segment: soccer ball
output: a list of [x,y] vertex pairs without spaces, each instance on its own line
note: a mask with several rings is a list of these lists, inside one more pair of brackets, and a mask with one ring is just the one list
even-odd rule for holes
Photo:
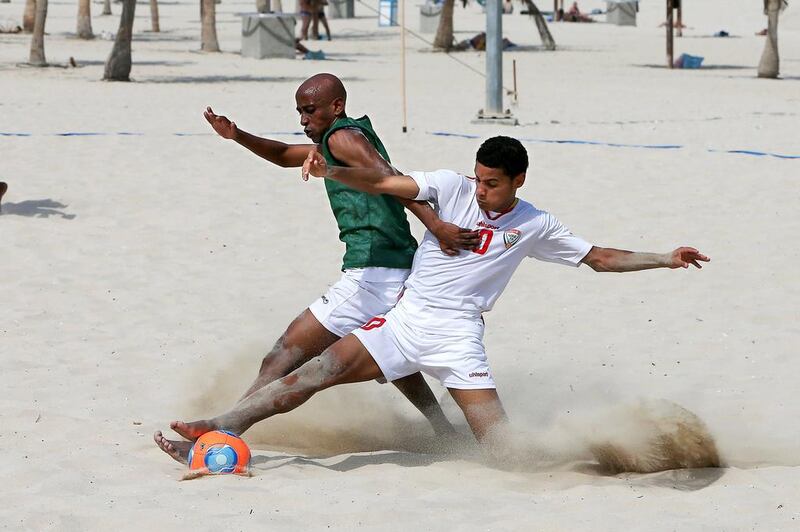
[[198,438],[188,455],[188,462],[190,470],[202,470],[212,474],[225,474],[229,473],[246,474],[250,465],[251,453],[246,443],[230,431],[215,430],[204,434]]

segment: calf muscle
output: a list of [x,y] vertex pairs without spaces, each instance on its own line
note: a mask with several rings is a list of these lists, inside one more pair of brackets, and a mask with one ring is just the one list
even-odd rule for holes
[[376,379],[382,376],[380,369],[358,339],[352,335],[348,335],[326,350],[320,355],[310,360],[291,373],[256,390],[236,404],[232,410],[211,421],[215,425],[240,434],[257,422],[275,415],[288,412],[303,404],[316,393],[332,386]]

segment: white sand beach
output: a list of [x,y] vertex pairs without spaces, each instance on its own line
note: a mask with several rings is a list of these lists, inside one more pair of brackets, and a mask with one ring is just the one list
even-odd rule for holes
[[[637,26],[551,23],[558,51],[543,52],[532,20],[517,13],[503,17],[505,35],[521,48],[504,54],[504,85],[511,87],[512,60],[516,60],[518,79],[517,127],[470,123],[485,101],[484,78],[410,35],[407,55],[408,133],[402,133],[399,29],[378,27],[374,0],[356,4],[356,18],[332,20],[333,41],[306,44],[326,52],[328,61],[241,58],[239,13],[253,10],[252,1],[224,0],[216,7],[221,54],[200,53],[198,2],[161,2],[161,34],[150,33],[148,4],[137,5],[131,83],[100,82],[112,41],[75,39],[76,2],[50,0],[45,46],[48,62],[79,67],[26,68],[30,35],[0,34],[0,180],[9,184],[0,215],[0,451],[0,527],[6,530],[649,530],[800,530],[800,402],[796,377],[800,372],[800,248],[800,157],[800,145],[800,4],[792,1],[780,20],[781,81],[756,79],[766,20],[757,1],[687,0],[676,52],[704,56],[704,69],[666,70],[662,2],[643,0]],[[439,453],[428,425],[393,387],[370,382],[323,392],[294,412],[265,421],[244,435],[254,452],[252,478],[225,476],[180,482],[185,469],[154,446],[152,434],[172,421],[222,413],[252,381],[262,357],[295,316],[339,278],[343,250],[321,181],[302,182],[297,169],[278,169],[214,134],[201,115],[207,104],[248,131],[288,142],[303,142],[293,96],[300,81],[317,72],[331,72],[344,79],[350,116],[369,115],[398,168],[409,171],[448,168],[470,174],[481,139],[501,133],[522,139],[533,161],[520,197],[556,215],[579,236],[599,245],[659,253],[690,244],[713,258],[702,270],[603,274],[533,261],[524,262],[487,320],[486,347],[499,392],[529,454],[508,471],[489,466],[475,449]],[[617,409],[642,398],[671,400],[698,414],[714,436],[726,468],[609,476],[598,473],[580,449],[592,438],[626,431],[632,421]],[[455,17],[456,39],[467,39],[485,28],[480,6],[457,4]],[[114,16],[100,16],[102,4],[92,3],[94,33],[117,31],[121,6],[113,3]],[[21,20],[24,2],[0,3],[0,21]],[[472,51],[454,57],[482,72],[486,55]],[[575,453],[571,463],[552,466],[546,452]],[[451,421],[468,431],[453,402],[444,400]],[[417,6],[409,2],[408,26],[417,31]],[[585,1],[581,9],[605,8],[602,2]],[[447,392],[429,378],[437,397]],[[411,220],[418,240],[423,226]]]

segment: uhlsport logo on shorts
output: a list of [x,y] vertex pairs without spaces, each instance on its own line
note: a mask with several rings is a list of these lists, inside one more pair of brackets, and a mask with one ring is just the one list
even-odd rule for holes
[[519,240],[522,232],[516,229],[512,229],[504,232],[504,241],[506,249],[508,249],[512,246]]
[[478,377],[488,377],[490,373],[486,372],[471,372],[470,374],[469,372],[469,377],[473,378]]

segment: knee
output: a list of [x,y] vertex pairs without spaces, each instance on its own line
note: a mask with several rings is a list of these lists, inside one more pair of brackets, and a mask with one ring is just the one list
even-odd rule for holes
[[305,360],[305,353],[298,347],[289,345],[284,341],[284,337],[281,337],[267,354],[262,358],[261,369],[262,373],[271,371],[286,372],[291,370],[302,364]]
[[330,349],[315,357],[302,366],[302,384],[317,391],[340,383],[346,378],[350,369],[346,361],[341,360],[339,355]]

